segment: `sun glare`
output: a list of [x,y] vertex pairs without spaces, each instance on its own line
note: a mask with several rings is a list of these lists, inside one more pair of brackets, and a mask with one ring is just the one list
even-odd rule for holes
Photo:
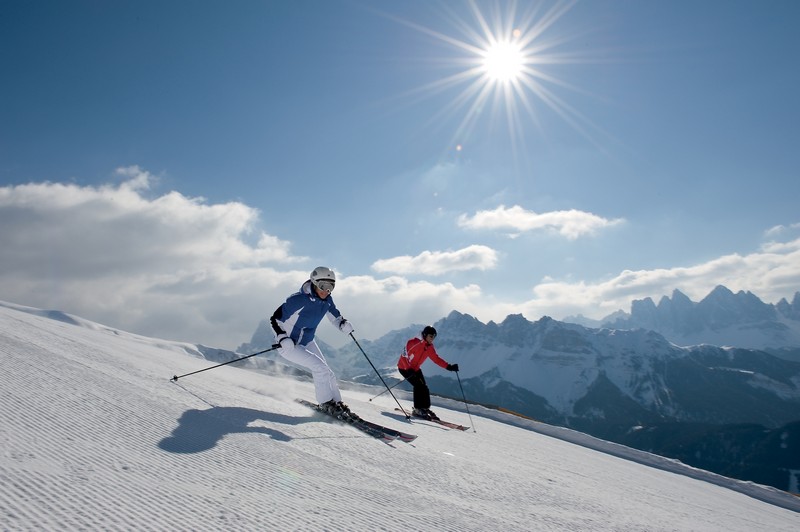
[[487,76],[493,81],[506,82],[517,80],[521,74],[524,64],[525,59],[522,51],[519,45],[513,42],[497,42],[489,47],[485,52],[483,63],[483,67]]
[[[471,137],[482,117],[488,115],[493,125],[499,117],[506,122],[512,147],[516,152],[522,153],[525,134],[532,127],[543,132],[542,110],[548,108],[594,143],[587,129],[599,129],[559,95],[560,88],[584,92],[557,77],[548,67],[587,61],[587,54],[564,50],[563,45],[571,40],[553,27],[575,4],[575,0],[558,0],[545,11],[541,3],[527,4],[524,12],[517,10],[517,2],[505,3],[498,2],[485,6],[485,14],[475,2],[466,3],[466,13],[449,8],[450,21],[461,37],[443,33],[406,20],[396,20],[432,37],[461,54],[457,60],[447,59],[454,72],[409,92],[425,97],[458,88],[448,103],[431,118],[431,123],[440,124],[463,113],[452,140],[452,147]],[[472,20],[462,18],[467,13]]]

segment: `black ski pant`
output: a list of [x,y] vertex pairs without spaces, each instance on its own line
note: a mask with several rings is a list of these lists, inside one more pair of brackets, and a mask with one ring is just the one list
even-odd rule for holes
[[413,387],[413,398],[414,408],[423,409],[429,409],[431,405],[430,392],[421,370],[402,369],[398,371]]

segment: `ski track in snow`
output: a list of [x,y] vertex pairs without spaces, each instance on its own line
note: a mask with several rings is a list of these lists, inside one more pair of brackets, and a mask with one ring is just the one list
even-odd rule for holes
[[313,398],[312,384],[229,367],[171,382],[169,377],[214,365],[157,341],[102,328],[90,329],[0,306],[0,382],[3,394],[0,421],[3,455],[0,464],[0,530],[132,530],[672,530],[799,530],[800,513],[762,502],[732,490],[626,460],[473,414],[471,421],[463,411],[436,408],[442,418],[476,427],[476,432],[447,431],[423,422],[409,424],[381,414],[393,409],[391,398],[379,404],[368,402],[369,393],[343,390],[346,402],[364,418],[420,435],[413,443],[383,443],[294,402],[295,397]]

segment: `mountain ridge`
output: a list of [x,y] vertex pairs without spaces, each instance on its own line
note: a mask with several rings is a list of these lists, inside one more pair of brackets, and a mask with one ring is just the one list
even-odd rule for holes
[[586,326],[615,328],[619,329],[642,328],[657,331],[672,342],[682,346],[708,344],[765,350],[800,349],[800,292],[795,293],[791,303],[784,297],[776,304],[763,303],[753,292],[745,291],[733,292],[723,285],[719,285],[698,302],[692,301],[678,289],[673,290],[671,297],[662,296],[657,305],[650,297],[632,301],[630,314],[618,311],[600,320],[595,321],[584,318],[566,318],[565,321],[577,322]]

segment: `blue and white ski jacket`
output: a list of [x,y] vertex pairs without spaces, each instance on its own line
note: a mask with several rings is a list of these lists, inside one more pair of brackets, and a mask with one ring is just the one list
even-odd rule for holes
[[285,302],[275,310],[270,319],[271,325],[278,341],[282,338],[289,335],[296,345],[306,345],[314,340],[316,329],[323,317],[327,317],[336,327],[341,329],[342,323],[346,321],[336,307],[330,294],[325,300],[319,298],[313,289],[310,279],[304,283],[299,291],[289,296]]

